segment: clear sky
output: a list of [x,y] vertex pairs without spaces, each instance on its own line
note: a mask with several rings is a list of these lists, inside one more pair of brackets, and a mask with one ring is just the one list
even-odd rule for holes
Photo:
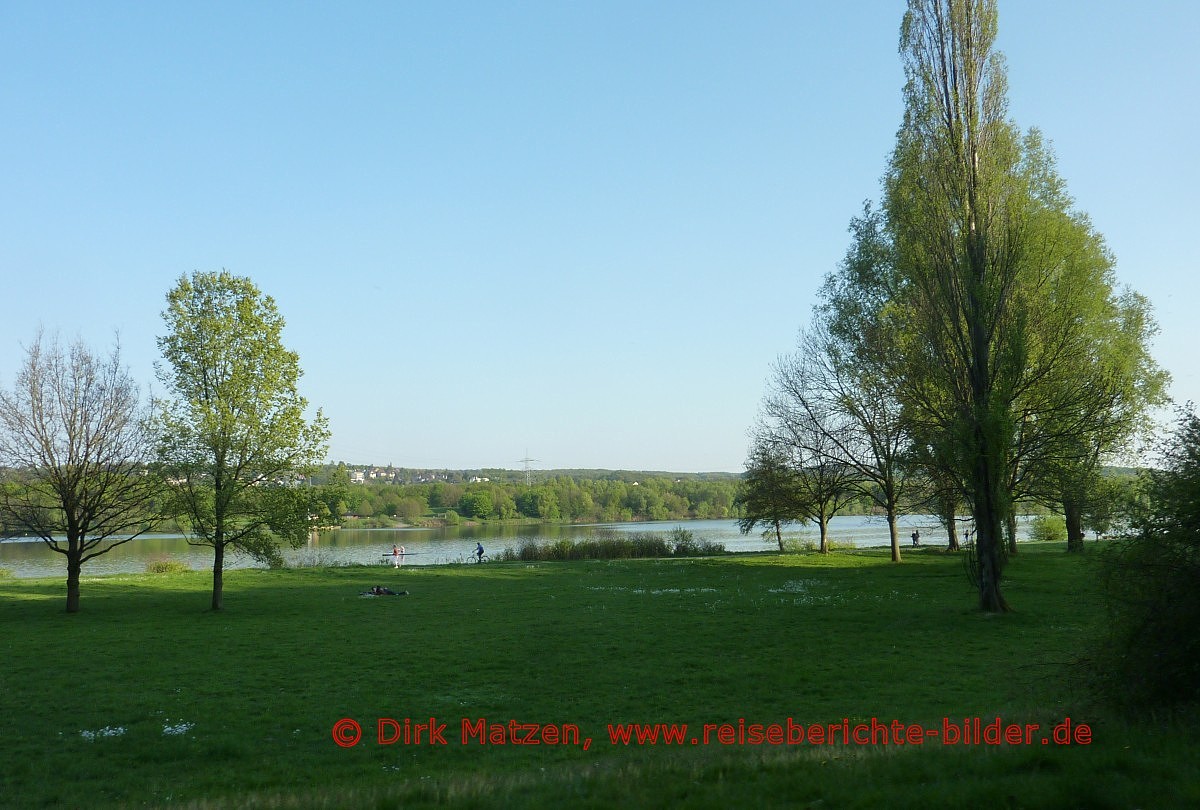
[[[792,348],[824,275],[845,255],[848,223],[878,188],[901,116],[900,2],[652,2],[191,2],[141,3],[0,2],[0,302],[0,384],[9,386],[23,350],[39,327],[104,349],[119,331],[124,359],[149,390],[166,292],[183,273],[224,268],[250,277],[275,300],[286,320],[285,341],[302,358],[302,393],[331,418],[331,460],[415,467],[476,468],[563,467],[739,471],[771,363]],[[1009,59],[1010,115],[1022,127],[1038,126],[1052,142],[1069,189],[1118,257],[1118,278],[1151,298],[1161,326],[1155,356],[1174,376],[1173,396],[1200,402],[1197,251],[1200,3],[1000,0],[1000,47]]]

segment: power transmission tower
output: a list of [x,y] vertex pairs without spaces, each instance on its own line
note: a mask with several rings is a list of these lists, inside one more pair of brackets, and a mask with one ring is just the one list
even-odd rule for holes
[[531,471],[530,464],[539,460],[528,457],[528,452],[527,450],[526,457],[520,460],[524,465],[525,483],[528,488],[531,484]]

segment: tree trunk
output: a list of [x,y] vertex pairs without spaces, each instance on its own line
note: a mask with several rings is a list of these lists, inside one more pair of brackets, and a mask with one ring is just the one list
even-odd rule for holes
[[1000,590],[1001,574],[1003,559],[1003,526],[1006,513],[1002,474],[1005,466],[997,450],[999,425],[990,405],[987,386],[983,381],[986,377],[988,352],[981,328],[973,324],[972,329],[976,350],[972,380],[973,392],[975,399],[972,409],[973,432],[975,459],[972,468],[973,515],[976,529],[975,552],[981,610],[991,613],[1007,612],[1009,608]]
[[224,543],[217,543],[214,547],[215,551],[214,556],[212,600],[211,607],[212,611],[220,611],[222,608],[223,594],[223,567]]
[[942,523],[948,534],[948,551],[959,551],[961,548],[957,534],[957,526],[955,510],[949,506],[940,517]]
[[71,550],[67,555],[67,571],[68,569],[66,613],[77,613],[80,609],[80,583],[82,550]]
[[828,539],[827,518],[823,515],[818,518],[818,520],[820,535],[820,553],[825,554],[829,553]]
[[995,484],[996,480],[986,458],[978,458],[974,467],[976,500],[973,506],[973,515],[976,527],[975,550],[981,609],[986,612],[997,613],[1007,612],[1009,608],[1000,590],[1002,556],[1003,528],[999,499]]
[[901,555],[898,535],[897,518],[894,507],[889,507],[887,514],[887,520],[889,528],[891,547],[891,561],[895,563],[901,562]]
[[975,203],[976,179],[973,175],[967,184],[968,196],[967,222],[969,226],[966,245],[968,266],[966,327],[969,335],[971,353],[969,369],[970,398],[966,413],[970,421],[974,460],[972,467],[972,509],[976,527],[975,549],[981,610],[991,613],[1007,612],[1009,608],[1000,591],[1002,559],[1002,521],[1007,512],[1003,489],[1005,429],[997,404],[996,383],[990,360],[991,353],[988,312],[983,300],[990,268],[986,253],[986,239],[976,219],[978,209]]
[[1084,550],[1084,533],[1082,529],[1082,510],[1080,501],[1072,497],[1064,497],[1063,503],[1067,537],[1067,552],[1080,552]]
[[1018,554],[1017,543],[1017,529],[1015,512],[1010,509],[1006,519],[1006,531],[1008,544],[1009,554],[1014,555]]
[[781,528],[781,523],[778,519],[773,523],[775,523],[775,527],[777,538],[778,547],[780,552],[784,552],[784,544],[782,539]]

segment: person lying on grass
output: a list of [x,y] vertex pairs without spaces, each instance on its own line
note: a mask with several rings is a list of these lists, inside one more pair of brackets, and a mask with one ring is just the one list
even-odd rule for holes
[[369,591],[363,592],[359,595],[368,596],[374,596],[393,595],[397,596],[402,595],[409,595],[407,590],[397,592],[381,585],[371,586]]

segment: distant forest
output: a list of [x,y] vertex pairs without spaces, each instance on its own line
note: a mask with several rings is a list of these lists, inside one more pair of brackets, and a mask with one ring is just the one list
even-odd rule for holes
[[739,473],[675,473],[651,471],[573,470],[531,471],[488,469],[454,471],[344,465],[327,465],[312,481],[326,486],[331,498],[330,511],[348,517],[348,524],[391,525],[401,522],[411,525],[453,524],[463,520],[534,520],[548,522],[608,522],[737,518],[736,499],[742,485]]
[[[601,523],[639,521],[740,518],[742,512],[737,500],[744,481],[742,474],[722,472],[703,473],[578,469],[524,471],[495,469],[439,470],[338,464],[325,466],[310,480],[327,491],[329,512],[343,516],[347,526],[443,525],[486,520]],[[865,494],[838,511],[844,515],[870,514],[875,501]],[[1105,474],[1120,481],[1127,489],[1136,479],[1137,471],[1129,468],[1107,468]],[[1022,512],[1044,514],[1050,510],[1036,504],[1023,504]],[[913,502],[906,511],[923,512],[927,508]]]

